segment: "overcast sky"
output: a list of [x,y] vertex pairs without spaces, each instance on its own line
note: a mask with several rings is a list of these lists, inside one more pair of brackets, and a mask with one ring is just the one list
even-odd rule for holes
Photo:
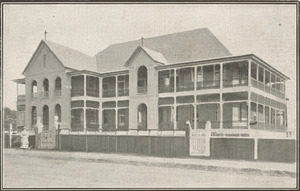
[[3,38],[4,48],[4,106],[16,109],[16,85],[11,79],[24,78],[21,74],[44,35],[44,30],[48,31],[47,39],[78,50],[92,56],[111,44],[133,40],[155,36],[171,33],[206,27],[226,46],[233,55],[238,55],[252,53],[256,55],[291,78],[287,83],[287,96],[290,100],[288,107],[288,117],[289,126],[295,126],[296,74],[296,5],[272,4],[265,5],[259,4],[245,4],[241,5],[219,4],[170,4],[166,5],[160,4],[135,4],[131,5],[117,4],[64,5],[4,5],[4,34]]

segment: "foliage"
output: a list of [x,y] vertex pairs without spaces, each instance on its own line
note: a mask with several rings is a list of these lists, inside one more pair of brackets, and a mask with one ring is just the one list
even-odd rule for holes
[[5,130],[9,130],[9,124],[12,124],[12,128],[15,130],[17,129],[17,122],[16,118],[17,116],[17,112],[14,110],[9,109],[11,108],[5,107],[4,110],[4,126]]

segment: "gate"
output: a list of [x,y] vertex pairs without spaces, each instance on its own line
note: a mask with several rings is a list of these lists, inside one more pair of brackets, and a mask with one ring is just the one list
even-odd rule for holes
[[41,145],[40,148],[43,149],[55,149],[56,147],[56,134],[54,130],[54,132],[52,131],[43,131],[45,132],[41,132],[41,143],[40,141]]
[[206,124],[206,129],[190,129],[189,139],[190,139],[189,144],[190,150],[190,156],[210,156],[210,137],[211,133],[210,128],[210,124]]

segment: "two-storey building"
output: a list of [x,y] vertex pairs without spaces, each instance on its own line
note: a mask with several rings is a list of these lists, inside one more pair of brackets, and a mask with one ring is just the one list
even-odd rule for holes
[[55,129],[54,116],[58,116],[64,128],[69,128],[71,132],[109,131],[148,130],[185,130],[187,120],[194,129],[204,129],[207,121],[211,121],[211,127],[218,132],[249,132],[253,130],[266,134],[274,135],[274,132],[285,132],[287,128],[287,107],[285,93],[285,83],[288,77],[267,63],[253,54],[233,56],[226,48],[207,28],[195,30],[148,38],[111,45],[93,57],[88,56],[70,48],[45,40],[41,41],[25,69],[23,74],[26,78],[15,80],[19,85],[25,86],[25,95],[18,95],[18,126],[34,127],[39,116],[45,131]]

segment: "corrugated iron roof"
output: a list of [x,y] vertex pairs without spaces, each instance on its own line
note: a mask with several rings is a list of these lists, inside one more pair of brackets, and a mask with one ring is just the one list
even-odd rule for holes
[[[198,29],[176,33],[160,36],[148,38],[143,38],[143,48],[147,48],[159,53],[164,56],[168,63],[189,62],[189,61],[206,59],[220,57],[231,56],[231,54],[221,42],[206,28],[201,28],[203,29]],[[97,60],[98,70],[100,73],[104,72],[108,72],[116,70],[122,70],[127,69],[124,65],[125,63],[130,57],[137,47],[141,45],[141,40],[137,40],[121,43],[111,45],[96,55]]]
[[52,42],[48,40],[45,41],[43,40],[58,58],[63,64],[65,67],[72,68],[78,70],[82,70],[97,71],[97,67],[95,57],[93,57],[89,56],[71,48]]

